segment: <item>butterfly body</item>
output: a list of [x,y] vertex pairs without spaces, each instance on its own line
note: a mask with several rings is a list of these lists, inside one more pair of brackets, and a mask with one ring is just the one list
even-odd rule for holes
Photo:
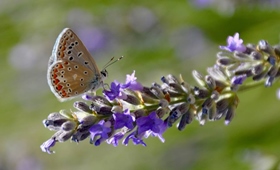
[[64,101],[72,98],[82,94],[89,91],[94,91],[98,89],[103,83],[103,78],[107,76],[107,71],[103,70],[100,72],[93,58],[88,51],[82,42],[74,32],[70,28],[65,28],[60,34],[57,39],[53,48],[52,54],[49,60],[47,78],[49,86],[51,90],[60,101]]

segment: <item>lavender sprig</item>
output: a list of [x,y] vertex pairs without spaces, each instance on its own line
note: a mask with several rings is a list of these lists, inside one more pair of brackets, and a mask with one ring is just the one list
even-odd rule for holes
[[91,143],[98,147],[103,141],[118,147],[120,142],[127,146],[130,140],[133,144],[146,146],[144,139],[152,136],[157,137],[164,143],[163,133],[175,123],[178,129],[182,130],[195,119],[202,125],[209,121],[215,121],[224,118],[226,126],[230,123],[235,115],[235,111],[239,103],[237,92],[253,87],[262,83],[267,87],[272,85],[275,80],[280,74],[279,70],[280,48],[276,46],[272,47],[266,41],[262,40],[256,45],[249,44],[245,46],[240,38],[237,32],[233,37],[228,37],[228,46],[219,46],[223,50],[217,54],[216,64],[212,67],[207,68],[208,74],[204,76],[196,70],[192,72],[193,76],[197,82],[199,86],[193,86],[184,81],[181,75],[178,77],[171,75],[164,76],[160,79],[162,84],[154,83],[148,87],[141,84],[135,76],[135,70],[131,75],[127,75],[126,82],[122,83],[115,81],[111,83],[110,89],[103,89],[103,96],[85,94],[82,98],[86,101],[78,101],[74,102],[74,106],[78,111],[67,111],[63,110],[59,112],[51,113],[43,123],[48,129],[56,132],[52,137],[41,145],[42,152],[52,153],[51,148],[58,142],[63,142],[70,139],[75,142],[79,142],[89,137]]

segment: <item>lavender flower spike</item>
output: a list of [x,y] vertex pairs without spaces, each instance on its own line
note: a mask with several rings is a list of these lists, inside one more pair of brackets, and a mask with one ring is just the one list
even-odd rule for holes
[[247,49],[246,48],[243,44],[243,40],[241,39],[239,39],[239,33],[235,33],[235,35],[233,37],[231,36],[228,37],[227,42],[228,43],[227,46],[220,46],[220,50],[221,49],[231,52],[237,51],[239,52],[243,52]]
[[142,86],[135,76],[135,71],[128,75],[127,74],[125,83],[120,83],[116,80],[111,83],[110,89],[103,89],[103,95],[84,95],[82,98],[88,102],[76,101],[73,106],[79,111],[63,111],[51,113],[43,122],[46,128],[56,132],[52,137],[41,145],[42,152],[53,153],[50,149],[58,142],[63,142],[70,140],[76,142],[80,142],[90,137],[90,143],[99,146],[103,141],[117,147],[121,140],[126,147],[131,139],[133,144],[146,146],[145,139],[152,136],[159,138],[161,142],[164,142],[163,133],[176,122],[178,122],[177,128],[181,131],[194,120],[198,120],[199,124],[203,125],[208,121],[214,121],[224,118],[226,126],[230,123],[236,114],[237,107],[240,101],[237,93],[263,84],[266,86],[272,86],[274,81],[280,78],[280,45],[274,46],[263,40],[258,45],[250,44],[244,47],[242,38],[240,40],[238,32],[232,37],[228,37],[227,42],[227,46],[220,46],[224,51],[220,51],[217,55],[216,65],[207,68],[208,74],[204,76],[193,70],[193,74],[199,85],[192,85],[184,81],[182,75],[178,78],[173,75],[164,76],[161,78],[162,84],[154,82],[149,86]]

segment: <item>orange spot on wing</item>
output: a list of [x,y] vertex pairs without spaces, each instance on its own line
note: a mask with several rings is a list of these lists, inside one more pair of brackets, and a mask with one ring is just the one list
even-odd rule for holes
[[59,91],[64,87],[59,84],[57,84],[56,89]]
[[56,85],[60,82],[59,79],[54,79],[55,82],[53,83]]
[[60,91],[62,92],[61,96],[64,97],[69,97],[66,92],[65,90]]

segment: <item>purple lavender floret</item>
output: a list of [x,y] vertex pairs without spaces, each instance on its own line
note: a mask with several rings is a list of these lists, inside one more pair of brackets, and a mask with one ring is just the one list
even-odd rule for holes
[[54,138],[50,138],[50,139],[44,142],[40,147],[43,152],[48,152],[46,153],[51,154],[55,152],[53,151],[51,151],[50,148],[54,146],[55,146],[56,142],[57,142]]
[[126,137],[123,141],[123,143],[126,147],[127,146],[130,139],[132,139],[132,141],[135,145],[139,145],[140,144],[144,146],[147,146],[145,142],[144,144],[144,142],[141,138],[144,136],[138,136],[140,135],[136,136],[136,131],[135,131],[133,132]]
[[127,97],[123,91],[126,89],[135,90],[142,90],[143,88],[143,87],[140,83],[136,81],[137,78],[135,76],[135,71],[132,71],[134,72],[130,75],[127,75],[126,78],[126,82],[123,84],[116,81],[112,82],[111,85],[110,90],[104,90],[103,92],[106,97],[111,101],[117,98],[120,99],[126,99],[126,97]]
[[127,108],[123,113],[117,113],[113,114],[113,117],[115,121],[114,127],[115,129],[119,129],[125,127],[127,127],[129,129],[133,129],[134,127],[133,122],[135,121],[135,117],[131,116],[130,112]]
[[109,139],[107,139],[107,143],[110,144],[111,144],[116,147],[117,146],[118,146],[119,141],[123,138],[125,134],[121,131],[119,132],[114,135],[112,135],[114,136]]
[[149,130],[150,130],[155,133],[160,133],[161,127],[163,124],[163,120],[157,117],[156,112],[153,112],[151,113],[147,116],[138,118],[136,121],[136,123],[138,127],[138,134],[141,134]]
[[135,71],[132,71],[134,72],[130,75],[128,75],[130,74],[126,75],[126,83],[121,85],[121,88],[124,89],[129,88],[127,89],[136,90],[142,90],[143,88],[143,87],[140,83],[136,81],[137,79],[137,77],[135,77]]
[[227,42],[228,43],[227,46],[220,46],[220,50],[221,49],[232,52],[236,51],[240,52],[244,52],[246,49],[246,48],[243,44],[243,40],[241,39],[239,39],[239,33],[235,33],[235,35],[233,37],[231,36],[228,37]]
[[91,134],[91,143],[94,143],[95,147],[96,146],[100,145],[101,142],[109,138],[108,133],[112,132],[111,131],[111,128],[107,126],[111,124],[110,123],[109,121],[108,123],[103,120],[102,119],[99,123],[92,126],[91,127],[89,130],[89,131]]

